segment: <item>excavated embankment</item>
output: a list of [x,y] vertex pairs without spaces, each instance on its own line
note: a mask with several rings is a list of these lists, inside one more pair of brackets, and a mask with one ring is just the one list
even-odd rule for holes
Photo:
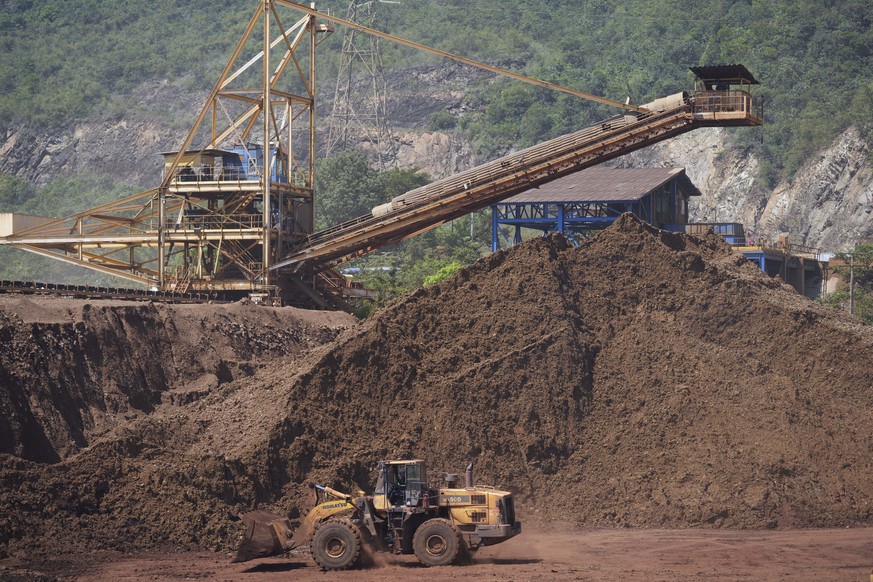
[[253,376],[210,386],[118,426],[86,450],[52,466],[6,456],[0,459],[0,540],[9,552],[185,544],[227,549],[240,535],[232,515],[253,505],[296,512],[306,480],[369,488],[377,458],[410,455],[428,459],[432,469],[460,470],[470,459],[476,461],[478,480],[508,487],[518,494],[520,518],[527,521],[571,520],[590,525],[756,528],[871,524],[873,433],[873,330],[808,301],[758,271],[714,236],[702,240],[657,231],[627,216],[577,250],[560,238],[538,239],[480,261],[443,284],[417,292],[312,353],[263,368]]
[[340,330],[353,325],[354,319],[343,314],[317,314],[293,309],[262,309],[247,303],[232,305],[174,305],[104,301],[88,302],[59,298],[7,296],[0,298],[0,438],[0,451],[38,462],[55,462],[77,451],[111,429],[139,415],[152,413],[162,401],[187,398],[186,393],[213,387],[236,378],[251,376],[255,370],[283,355],[296,352],[332,340]]

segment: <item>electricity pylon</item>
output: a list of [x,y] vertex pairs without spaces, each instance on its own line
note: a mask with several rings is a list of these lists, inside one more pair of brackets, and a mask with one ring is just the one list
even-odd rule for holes
[[[327,143],[325,152],[328,156],[362,142],[369,143],[375,153],[380,169],[384,169],[396,163],[397,147],[387,116],[387,85],[384,75],[379,38],[359,31],[350,27],[344,34],[332,110],[329,120]],[[377,20],[377,0],[349,0],[347,20],[361,24],[369,28],[374,28]]]

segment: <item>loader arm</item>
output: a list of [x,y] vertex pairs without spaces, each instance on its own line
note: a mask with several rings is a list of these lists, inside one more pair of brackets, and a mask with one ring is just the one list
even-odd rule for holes
[[[254,559],[278,555],[306,544],[319,523],[336,515],[351,512],[357,509],[352,496],[327,487],[311,484],[315,502],[319,501],[317,493],[321,492],[323,501],[308,512],[295,532],[289,519],[285,516],[259,510],[241,514],[240,518],[246,526],[244,537],[232,562],[242,562]],[[328,495],[334,499],[327,500]]]
[[341,493],[327,487],[316,486],[321,490],[339,499],[324,502],[314,507],[308,512],[295,533],[292,540],[292,548],[306,544],[318,524],[327,519],[340,514],[354,511],[358,508],[353,502],[353,498],[349,495]]

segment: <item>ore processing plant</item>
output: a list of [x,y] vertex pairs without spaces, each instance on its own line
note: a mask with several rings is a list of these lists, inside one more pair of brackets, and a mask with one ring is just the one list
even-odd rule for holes
[[[0,243],[103,273],[161,293],[230,299],[251,296],[292,304],[337,305],[341,300],[344,278],[333,269],[343,262],[426,231],[461,216],[575,172],[700,127],[762,125],[763,119],[753,111],[751,87],[758,82],[743,65],[694,67],[695,88],[640,105],[623,103],[562,87],[431,48],[284,0],[261,0],[192,127],[176,151],[164,153],[165,167],[160,185],[141,193],[60,219],[5,214]],[[322,39],[333,32],[333,25],[349,27],[449,59],[623,110],[620,114],[570,134],[561,136],[405,193],[351,221],[316,232],[316,51]],[[264,42],[254,39],[261,28]]]

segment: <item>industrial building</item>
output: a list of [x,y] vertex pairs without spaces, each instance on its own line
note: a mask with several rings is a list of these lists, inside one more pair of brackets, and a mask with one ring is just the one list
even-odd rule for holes
[[[378,31],[287,0],[259,1],[246,29],[186,136],[176,150],[165,154],[164,176],[155,188],[63,218],[8,218],[1,244],[117,277],[140,287],[178,295],[200,294],[216,300],[242,298],[303,306],[342,307],[347,290],[336,266],[379,248],[402,241],[468,213],[647,146],[701,127],[759,126],[764,122],[753,106],[751,87],[758,82],[742,64],[691,68],[697,79],[692,93],[682,91],[640,105],[615,101],[494,67]],[[316,232],[316,48],[333,30],[334,24],[520,81],[617,108],[621,114],[405,193],[353,220]],[[638,203],[636,210],[648,220],[681,222],[687,211],[685,196],[666,190]]]
[[688,223],[689,198],[702,195],[682,168],[641,168],[621,169],[595,166],[525,191],[492,205],[492,251],[522,243],[525,228],[542,233],[560,232],[577,246],[583,238],[610,225],[623,213],[630,212],[656,227],[670,231],[701,235],[711,229],[770,276],[778,276],[801,294],[813,299],[824,291],[827,278],[827,266],[816,249],[789,243],[785,235],[774,242],[746,236],[743,225],[736,223]]
[[577,244],[580,236],[606,227],[623,213],[631,212],[650,224],[662,228],[672,224],[688,223],[688,198],[702,195],[681,168],[646,168],[620,169],[595,166],[550,182],[538,188],[532,188],[492,206],[492,250],[521,243],[523,228],[538,230],[543,233],[560,232]]

